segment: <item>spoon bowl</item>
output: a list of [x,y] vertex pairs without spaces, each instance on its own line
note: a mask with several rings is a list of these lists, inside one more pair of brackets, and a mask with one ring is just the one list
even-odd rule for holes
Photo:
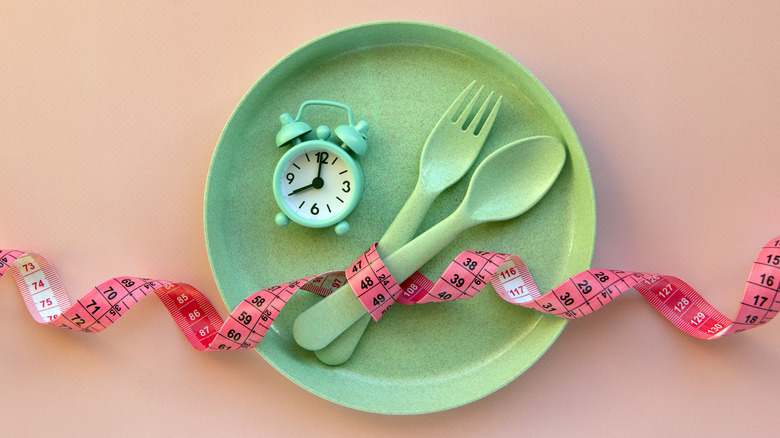
[[[515,147],[519,142],[508,144],[502,154],[493,154],[486,158],[473,176],[467,193],[460,207],[477,223],[508,220],[520,215],[536,204],[547,192],[556,179],[565,161],[565,149],[562,144],[552,137],[540,136],[522,140],[522,147]],[[494,177],[489,177],[488,174],[500,176],[501,181],[497,184]]]

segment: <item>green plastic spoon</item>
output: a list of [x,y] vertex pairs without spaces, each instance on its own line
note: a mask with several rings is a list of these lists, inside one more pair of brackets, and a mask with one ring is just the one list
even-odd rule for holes
[[[547,192],[557,178],[566,160],[565,148],[556,138],[541,136],[510,143],[491,154],[475,170],[463,201],[453,213],[407,244],[383,259],[388,270],[398,283],[402,282],[455,239],[461,233],[481,223],[507,220],[519,216],[535,205]],[[332,342],[367,312],[354,294],[352,300],[323,300],[305,311],[296,319],[293,329],[295,340],[301,347],[311,350],[320,350]]]

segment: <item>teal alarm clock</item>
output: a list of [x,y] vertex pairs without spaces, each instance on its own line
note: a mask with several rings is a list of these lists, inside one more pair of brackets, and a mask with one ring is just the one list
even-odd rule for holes
[[[303,102],[295,119],[287,112],[280,116],[282,127],[275,138],[278,147],[292,146],[278,161],[273,176],[273,192],[280,211],[275,218],[276,224],[283,227],[292,221],[305,227],[322,228],[333,226],[336,233],[343,236],[350,228],[345,219],[357,206],[364,190],[364,178],[362,168],[356,158],[365,154],[368,149],[365,135],[370,125],[362,120],[355,124],[352,110],[346,105],[335,102],[319,100]],[[301,120],[305,107],[319,105],[341,108],[347,112],[349,124],[336,127],[333,132],[326,126],[319,126],[312,135],[312,128]]]

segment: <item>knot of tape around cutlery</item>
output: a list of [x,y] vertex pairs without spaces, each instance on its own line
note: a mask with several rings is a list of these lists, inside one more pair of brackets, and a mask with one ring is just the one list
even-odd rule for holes
[[[377,244],[374,244],[346,270],[347,280],[358,298],[374,321],[378,321],[388,308],[395,302],[408,305],[422,303],[451,301],[471,298],[481,291],[488,282],[494,283],[495,289],[504,300],[517,304],[527,302],[541,296],[524,262],[517,256],[497,253],[476,251],[465,251],[459,254],[435,283],[428,279],[418,271],[401,283],[396,282],[377,252]],[[506,281],[502,282],[497,274],[503,275]]]

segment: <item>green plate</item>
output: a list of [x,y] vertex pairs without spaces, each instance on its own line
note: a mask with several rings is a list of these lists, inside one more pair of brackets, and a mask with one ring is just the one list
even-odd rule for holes
[[[258,289],[347,266],[382,235],[416,182],[420,150],[431,128],[462,89],[474,79],[503,95],[501,111],[479,159],[512,140],[539,134],[559,138],[568,148],[568,160],[559,179],[541,203],[516,220],[479,226],[462,235],[420,271],[435,280],[455,254],[467,249],[514,253],[524,258],[542,291],[589,267],[595,236],[595,200],[586,160],[573,128],[551,95],[527,70],[503,52],[473,36],[442,26],[413,22],[378,22],[342,29],[309,42],[282,59],[254,84],[232,114],[219,140],[209,172],[205,197],[205,232],[210,262],[219,289],[229,309]],[[541,314],[502,301],[489,286],[475,298],[458,302],[392,307],[378,324],[371,324],[351,361],[339,367],[328,367],[294,343],[291,329],[295,317],[320,298],[304,291],[294,295],[257,348],[261,355],[285,376],[318,396],[358,410],[392,414],[412,414],[438,411],[462,405],[493,392],[519,376],[545,352],[564,328],[566,320]],[[275,164],[284,152],[274,145],[281,112],[295,113],[302,102],[311,99],[335,100],[351,106],[357,118],[370,122],[368,155],[360,158],[367,182],[363,200],[348,218],[352,230],[345,236],[337,236],[332,229],[307,229],[294,224],[279,229],[273,222],[277,211],[271,181]],[[437,198],[423,225],[425,229],[451,212],[465,193],[470,175]],[[342,111],[312,107],[303,118],[314,127],[324,123],[332,128],[346,121]],[[511,194],[496,186],[495,202]]]

